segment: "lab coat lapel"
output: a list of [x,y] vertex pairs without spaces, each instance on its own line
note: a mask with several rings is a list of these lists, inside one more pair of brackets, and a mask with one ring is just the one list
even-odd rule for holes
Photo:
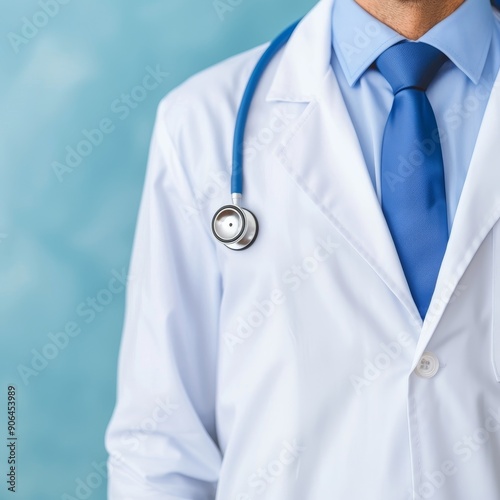
[[323,88],[318,92],[317,99],[309,104],[293,130],[276,151],[280,162],[303,190],[379,276],[406,308],[416,323],[420,325],[421,321],[407,284],[394,244],[369,175],[355,131],[349,116],[333,72],[329,71],[325,78]]
[[420,327],[422,322],[413,300],[392,239],[371,181],[356,134],[331,65],[331,18],[332,0],[322,0],[298,26],[285,48],[267,97],[267,101],[294,102],[308,102],[307,108],[284,135],[280,145],[275,152],[279,161],[302,189],[361,256],[380,277],[408,311],[414,323]]
[[[500,165],[498,160],[500,156],[500,78],[497,76],[485,113],[457,209],[445,255],[440,270],[436,286],[417,347],[414,363],[414,367],[437,327],[450,300],[457,292],[457,285],[482,242],[500,217]],[[467,290],[459,292],[466,297]]]

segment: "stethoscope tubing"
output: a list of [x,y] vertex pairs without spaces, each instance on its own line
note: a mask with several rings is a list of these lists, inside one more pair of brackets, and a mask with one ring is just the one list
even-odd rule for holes
[[267,67],[274,57],[288,41],[296,27],[300,21],[300,19],[289,26],[272,41],[263,54],[256,65],[249,79],[242,98],[236,119],[233,146],[231,188],[231,194],[243,194],[243,148],[246,125],[250,108],[257,88]]

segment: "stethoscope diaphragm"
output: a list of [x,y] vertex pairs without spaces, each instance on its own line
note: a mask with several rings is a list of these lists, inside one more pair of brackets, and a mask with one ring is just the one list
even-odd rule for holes
[[215,237],[230,249],[235,250],[242,250],[249,247],[255,241],[258,231],[258,223],[254,214],[248,210],[235,205],[225,205],[216,212],[212,220],[212,230]]

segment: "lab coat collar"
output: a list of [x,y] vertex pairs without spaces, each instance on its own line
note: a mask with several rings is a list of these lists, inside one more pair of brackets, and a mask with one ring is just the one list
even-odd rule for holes
[[266,101],[310,102],[313,98],[319,86],[330,67],[332,49],[331,26],[332,9],[334,0],[320,0],[316,6],[301,20],[285,47],[266,98]]

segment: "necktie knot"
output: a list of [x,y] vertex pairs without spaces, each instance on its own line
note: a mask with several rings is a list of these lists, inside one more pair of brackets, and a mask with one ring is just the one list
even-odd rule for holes
[[428,86],[447,58],[442,52],[428,44],[420,42],[411,42],[405,41],[396,44],[388,48],[377,58],[376,63],[377,68],[391,86],[395,95],[402,90],[411,88],[426,91]]

